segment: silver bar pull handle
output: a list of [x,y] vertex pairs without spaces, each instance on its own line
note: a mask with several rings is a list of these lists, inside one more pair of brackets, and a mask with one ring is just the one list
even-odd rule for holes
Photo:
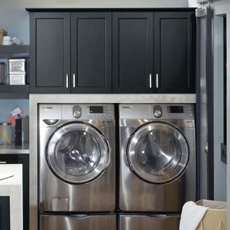
[[77,75],[73,74],[73,88],[76,88],[76,76]]
[[0,164],[6,164],[8,162],[4,161],[0,161]]
[[149,88],[152,88],[152,74],[149,74]]
[[159,88],[159,74],[156,74],[156,88]]
[[67,73],[66,76],[66,88],[69,88],[69,77]]

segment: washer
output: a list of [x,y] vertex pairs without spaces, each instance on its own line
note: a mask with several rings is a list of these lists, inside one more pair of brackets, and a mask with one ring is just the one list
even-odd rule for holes
[[114,106],[110,104],[39,104],[39,156],[39,209],[42,214],[48,212],[52,214],[59,212],[63,213],[76,212],[111,212],[115,210],[115,131]]
[[119,206],[121,211],[132,212],[177,213],[181,212],[181,209],[184,203],[189,200],[196,200],[196,168],[195,133],[194,108],[192,104],[119,104],[120,142],[120,165]]

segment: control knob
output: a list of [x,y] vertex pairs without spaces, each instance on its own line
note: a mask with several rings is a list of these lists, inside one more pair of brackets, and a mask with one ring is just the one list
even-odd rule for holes
[[81,112],[81,107],[77,105],[73,107],[73,116],[76,118],[80,118],[82,113]]
[[161,110],[156,110],[154,111],[154,115],[156,118],[160,118],[162,114]]

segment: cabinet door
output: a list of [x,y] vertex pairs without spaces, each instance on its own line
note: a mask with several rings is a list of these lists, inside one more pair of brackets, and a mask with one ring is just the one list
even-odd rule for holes
[[143,12],[121,12],[113,14],[113,92],[118,93],[148,93],[152,92],[152,87],[151,76],[153,69],[153,13]]
[[194,55],[195,50],[194,41],[195,41],[194,34],[194,23],[195,25],[194,17],[194,13],[184,12],[159,12],[154,14],[154,80],[155,92],[160,93],[190,93],[195,92],[195,76]]
[[4,230],[5,228],[6,230],[10,229],[10,211],[13,211],[11,210],[10,209],[10,201],[9,196],[0,196],[0,229]]
[[23,166],[23,229],[25,230],[29,230],[29,154],[0,154],[0,164],[22,164]]
[[31,76],[30,89],[31,93],[66,93],[70,92],[69,85],[70,63],[70,13],[55,13],[51,12],[49,13],[31,13],[30,24],[31,35],[30,39],[31,43]]
[[91,12],[89,13],[77,12],[75,13],[71,13],[71,64],[72,80],[71,82],[72,86],[71,91],[75,93],[107,93],[111,92],[111,13],[107,12]]

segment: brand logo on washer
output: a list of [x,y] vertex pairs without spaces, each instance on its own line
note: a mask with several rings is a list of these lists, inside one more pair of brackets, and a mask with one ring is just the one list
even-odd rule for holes
[[44,110],[50,110],[54,108],[50,106],[49,106],[47,107],[43,107]]
[[122,108],[127,109],[133,109],[133,106],[122,106]]

